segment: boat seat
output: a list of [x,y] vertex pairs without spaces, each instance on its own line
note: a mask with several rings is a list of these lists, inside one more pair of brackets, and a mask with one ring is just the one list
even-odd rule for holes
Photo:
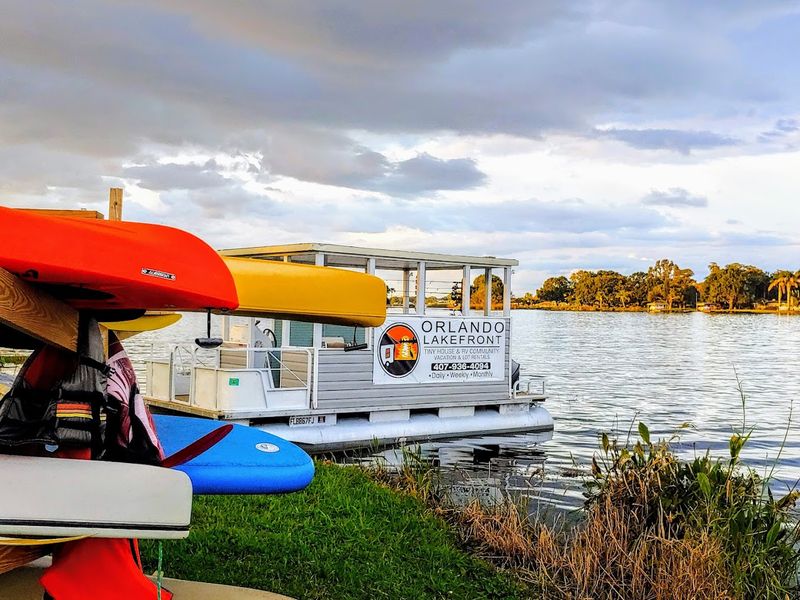
[[345,341],[343,337],[322,337],[322,344],[323,348],[345,348]]

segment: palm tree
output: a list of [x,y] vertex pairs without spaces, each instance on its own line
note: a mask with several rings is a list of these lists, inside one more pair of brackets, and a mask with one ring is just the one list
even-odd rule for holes
[[617,297],[621,304],[623,309],[625,309],[627,304],[630,301],[632,294],[628,289],[622,289],[617,292]]
[[595,298],[599,304],[599,306],[600,310],[603,310],[605,296],[601,289],[595,293]]
[[787,298],[788,310],[791,311],[792,309],[793,294],[793,290],[800,287],[800,271],[794,272],[796,273],[791,273],[786,276],[785,287]]
[[772,291],[772,290],[777,288],[778,298],[778,307],[780,310],[782,295],[784,290],[786,286],[786,277],[783,275],[777,276],[769,283],[768,291]]

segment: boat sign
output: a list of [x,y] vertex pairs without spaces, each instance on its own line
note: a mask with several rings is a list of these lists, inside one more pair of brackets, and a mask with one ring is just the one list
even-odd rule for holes
[[492,381],[501,381],[505,379],[506,352],[508,320],[500,318],[473,318],[417,317],[410,314],[388,318],[382,327],[375,328],[373,378],[373,384],[397,384],[462,383]]

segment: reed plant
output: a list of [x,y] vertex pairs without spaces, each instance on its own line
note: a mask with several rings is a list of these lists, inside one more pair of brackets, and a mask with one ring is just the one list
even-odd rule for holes
[[[618,592],[629,598],[698,597],[713,593],[714,597],[782,599],[797,595],[800,558],[800,531],[790,512],[800,496],[795,489],[776,501],[769,489],[769,477],[763,479],[755,470],[741,465],[740,456],[751,432],[734,432],[729,441],[729,457],[714,459],[708,452],[689,461],[678,458],[670,440],[651,441],[649,429],[641,422],[638,429],[639,437],[634,443],[622,444],[603,435],[600,450],[592,464],[592,476],[587,487],[586,522],[565,544],[573,552],[605,555],[605,560],[581,567],[580,572],[593,572],[601,579],[611,569],[616,571],[607,583],[612,598]],[[658,583],[675,588],[689,584],[689,589],[673,596],[674,590],[659,590]],[[588,544],[596,531],[596,544]],[[638,559],[639,554],[648,558],[644,562]],[[619,569],[626,561],[630,568]]]
[[476,501],[461,507],[448,502],[432,465],[413,452],[406,453],[408,463],[399,469],[378,471],[376,478],[424,501],[457,528],[463,545],[502,568],[512,569],[543,598],[659,600],[698,598],[786,600],[799,597],[800,531],[791,511],[800,497],[796,489],[776,500],[769,489],[771,471],[764,477],[741,463],[740,456],[751,435],[743,426],[729,438],[729,457],[715,459],[708,453],[686,460],[676,454],[675,438],[652,440],[648,427],[640,422],[636,439],[623,442],[603,434],[587,483],[583,517],[576,525],[552,524],[528,515],[524,506],[509,500],[490,506]]
[[401,462],[397,465],[390,466],[385,460],[377,460],[367,471],[372,479],[401,491],[417,499],[430,506],[441,506],[444,499],[441,472],[433,461],[422,454],[420,446],[402,446],[401,451]]

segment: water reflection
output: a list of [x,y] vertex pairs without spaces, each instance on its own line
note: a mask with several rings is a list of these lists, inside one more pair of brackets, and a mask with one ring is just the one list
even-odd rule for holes
[[583,503],[582,482],[586,472],[575,468],[561,469],[548,466],[547,442],[552,439],[552,433],[497,435],[415,445],[404,448],[392,448],[373,453],[342,453],[331,456],[333,460],[345,464],[381,464],[384,468],[397,469],[405,463],[414,462],[417,456],[425,463],[437,469],[439,482],[452,502],[463,505],[475,500],[488,505],[510,499],[519,504],[527,504],[529,512],[540,512],[544,507],[561,511],[572,510]]

